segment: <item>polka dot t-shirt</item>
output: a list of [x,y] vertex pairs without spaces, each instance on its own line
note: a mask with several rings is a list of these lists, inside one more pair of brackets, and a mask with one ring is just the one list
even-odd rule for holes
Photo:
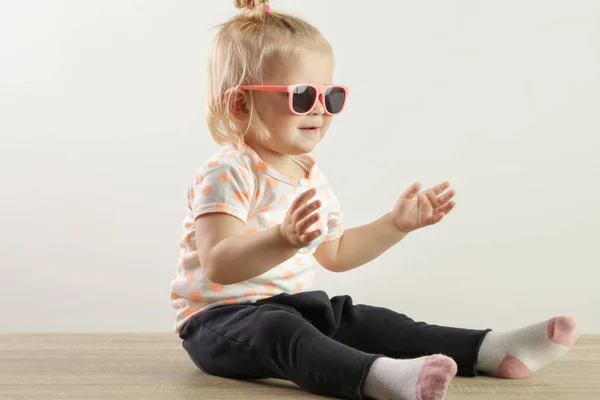
[[[318,167],[314,159],[308,155],[296,157],[295,161],[308,172],[308,178],[299,180],[279,172],[266,163],[249,147],[243,144],[229,144],[224,147],[193,174],[189,183],[185,217],[183,223],[184,232],[180,243],[181,257],[176,269],[177,274],[171,285],[171,303],[176,312],[175,332],[179,333],[185,324],[192,316],[219,305],[250,303],[282,293],[297,293],[311,289],[315,279],[313,267],[318,264],[314,256],[315,247],[320,243],[339,239],[343,233],[341,209],[330,185]],[[320,228],[324,233],[308,248],[300,250],[295,256],[261,275],[245,281],[230,285],[220,285],[209,281],[203,274],[198,256],[195,238],[203,233],[195,231],[195,220],[202,215],[212,213],[222,213],[230,215],[244,222],[247,234],[252,234],[281,223],[295,198],[310,188],[317,188],[317,194],[312,200],[321,199],[322,205],[319,211],[322,220],[311,229]]]

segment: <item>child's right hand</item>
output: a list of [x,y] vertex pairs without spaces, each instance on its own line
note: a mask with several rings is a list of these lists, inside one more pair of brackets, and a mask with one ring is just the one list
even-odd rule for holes
[[279,226],[281,235],[286,242],[293,247],[299,249],[307,246],[321,235],[321,229],[317,229],[309,232],[309,228],[319,221],[321,214],[314,212],[321,207],[320,199],[307,204],[308,201],[315,196],[316,190],[313,188],[303,193],[295,199],[285,216],[284,220]]

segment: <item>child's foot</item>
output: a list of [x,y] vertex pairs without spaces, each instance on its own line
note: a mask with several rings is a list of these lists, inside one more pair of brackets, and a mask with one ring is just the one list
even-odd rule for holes
[[376,400],[443,400],[447,392],[450,382],[457,372],[457,365],[454,360],[443,355],[433,355],[427,357],[405,360],[400,360],[388,358],[380,358],[375,361],[368,374],[364,386],[364,394]]
[[508,332],[489,332],[484,339],[479,352],[477,369],[486,374],[503,378],[523,378],[538,370],[565,355],[577,340],[579,336],[575,319],[567,316],[559,316],[549,320]]

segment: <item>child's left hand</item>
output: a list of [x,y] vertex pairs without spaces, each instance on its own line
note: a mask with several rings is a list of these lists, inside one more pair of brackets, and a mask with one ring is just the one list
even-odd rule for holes
[[403,193],[395,205],[391,213],[392,219],[396,227],[403,233],[408,233],[420,228],[438,223],[447,214],[454,208],[455,203],[450,201],[455,196],[455,191],[451,190],[443,194],[444,191],[449,188],[450,184],[446,182],[432,188],[420,192],[421,184],[416,182]]

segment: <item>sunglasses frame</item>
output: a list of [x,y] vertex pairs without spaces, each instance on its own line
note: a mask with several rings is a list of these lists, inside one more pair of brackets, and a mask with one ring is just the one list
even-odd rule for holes
[[[338,115],[342,112],[346,105],[349,92],[349,88],[342,85],[317,85],[305,83],[299,83],[301,84],[285,85],[244,85],[240,86],[240,89],[261,91],[280,92],[288,92],[288,97],[289,109],[293,114],[301,116],[310,114],[314,109],[318,100],[320,100],[323,105],[326,114],[331,116]],[[293,105],[294,90],[301,86],[309,86],[316,90],[316,94],[314,103],[308,111],[303,113],[300,113],[294,110]],[[345,97],[342,107],[338,113],[330,113],[325,104],[325,92],[331,88],[340,88],[344,90]]]

